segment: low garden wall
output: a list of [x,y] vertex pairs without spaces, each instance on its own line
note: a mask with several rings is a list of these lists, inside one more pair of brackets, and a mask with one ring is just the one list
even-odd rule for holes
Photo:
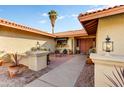
[[95,54],[91,54],[90,57],[95,64],[95,70],[94,68],[95,74],[95,87],[107,87],[112,86],[117,87],[117,86],[121,87],[119,86],[124,86],[124,58],[123,56],[115,55],[111,55]]

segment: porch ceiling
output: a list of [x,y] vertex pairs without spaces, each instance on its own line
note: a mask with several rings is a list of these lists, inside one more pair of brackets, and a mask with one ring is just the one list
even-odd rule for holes
[[93,20],[82,22],[83,25],[88,34],[88,35],[92,35],[96,34],[98,22],[98,19],[95,19]]

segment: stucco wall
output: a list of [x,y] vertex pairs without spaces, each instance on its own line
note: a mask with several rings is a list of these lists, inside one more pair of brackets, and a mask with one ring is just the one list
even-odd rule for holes
[[[123,69],[124,67],[124,63],[123,59],[124,53],[124,36],[123,38],[124,32],[124,13],[122,14],[120,14],[107,17],[103,18],[100,18],[98,24],[96,40],[96,44],[97,54],[94,54],[94,57],[92,53],[90,56],[95,64],[95,86],[109,86],[109,85],[113,86],[113,84],[107,79],[105,75],[109,75],[113,79],[114,77],[112,73],[116,73],[115,74],[117,77],[119,81],[121,79],[117,76],[117,72],[115,70],[114,66],[116,66],[118,68],[122,67]],[[116,54],[113,56],[114,55],[109,56],[105,56],[105,55],[100,56],[100,54],[104,53],[102,49],[102,42],[106,40],[105,39],[107,36],[108,34],[109,36],[114,43],[114,51],[110,53],[112,54]],[[117,56],[117,55],[121,55],[122,56]],[[117,80],[116,81],[117,83]]]
[[114,40],[114,52],[112,52],[112,54],[123,55],[124,55],[124,36],[123,38],[124,32],[124,14],[117,14],[119,15],[115,15],[103,18],[100,18],[98,24],[97,35],[96,44],[97,52],[99,53],[103,53],[102,48],[102,43],[105,39],[108,34],[109,36],[110,37],[113,42]]
[[[113,75],[113,72],[115,74],[119,81],[121,81],[121,78],[120,80],[119,76],[116,71],[114,66],[116,66],[117,69],[124,68],[124,66],[122,66],[117,65],[119,62],[104,60],[95,60],[96,64],[95,62],[95,87],[105,87],[114,86],[110,80],[106,77],[106,75],[111,77],[116,83],[117,81]],[[113,64],[105,64],[106,62],[111,63]],[[122,63],[120,63],[120,65],[124,64]]]
[[41,35],[30,33],[28,33],[24,31],[19,30],[17,31],[14,29],[7,28],[1,27],[0,28],[0,50],[11,51],[18,51],[19,49],[19,52],[23,52],[30,49],[31,47],[35,46],[37,41],[41,42],[40,43],[40,44],[49,49],[49,47],[51,51],[54,51],[55,49],[55,43],[54,38],[46,37]]

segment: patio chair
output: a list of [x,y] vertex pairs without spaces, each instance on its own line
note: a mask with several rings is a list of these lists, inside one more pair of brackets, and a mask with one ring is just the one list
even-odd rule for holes
[[66,56],[68,52],[67,49],[64,49],[62,55],[65,56]]
[[56,57],[60,57],[61,55],[60,51],[59,50],[55,50],[55,55]]

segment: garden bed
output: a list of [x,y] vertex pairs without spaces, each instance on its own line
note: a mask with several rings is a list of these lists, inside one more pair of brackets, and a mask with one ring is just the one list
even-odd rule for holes
[[94,87],[94,64],[85,64],[83,68],[81,73],[80,74],[80,75],[77,80],[75,84],[76,87]]

